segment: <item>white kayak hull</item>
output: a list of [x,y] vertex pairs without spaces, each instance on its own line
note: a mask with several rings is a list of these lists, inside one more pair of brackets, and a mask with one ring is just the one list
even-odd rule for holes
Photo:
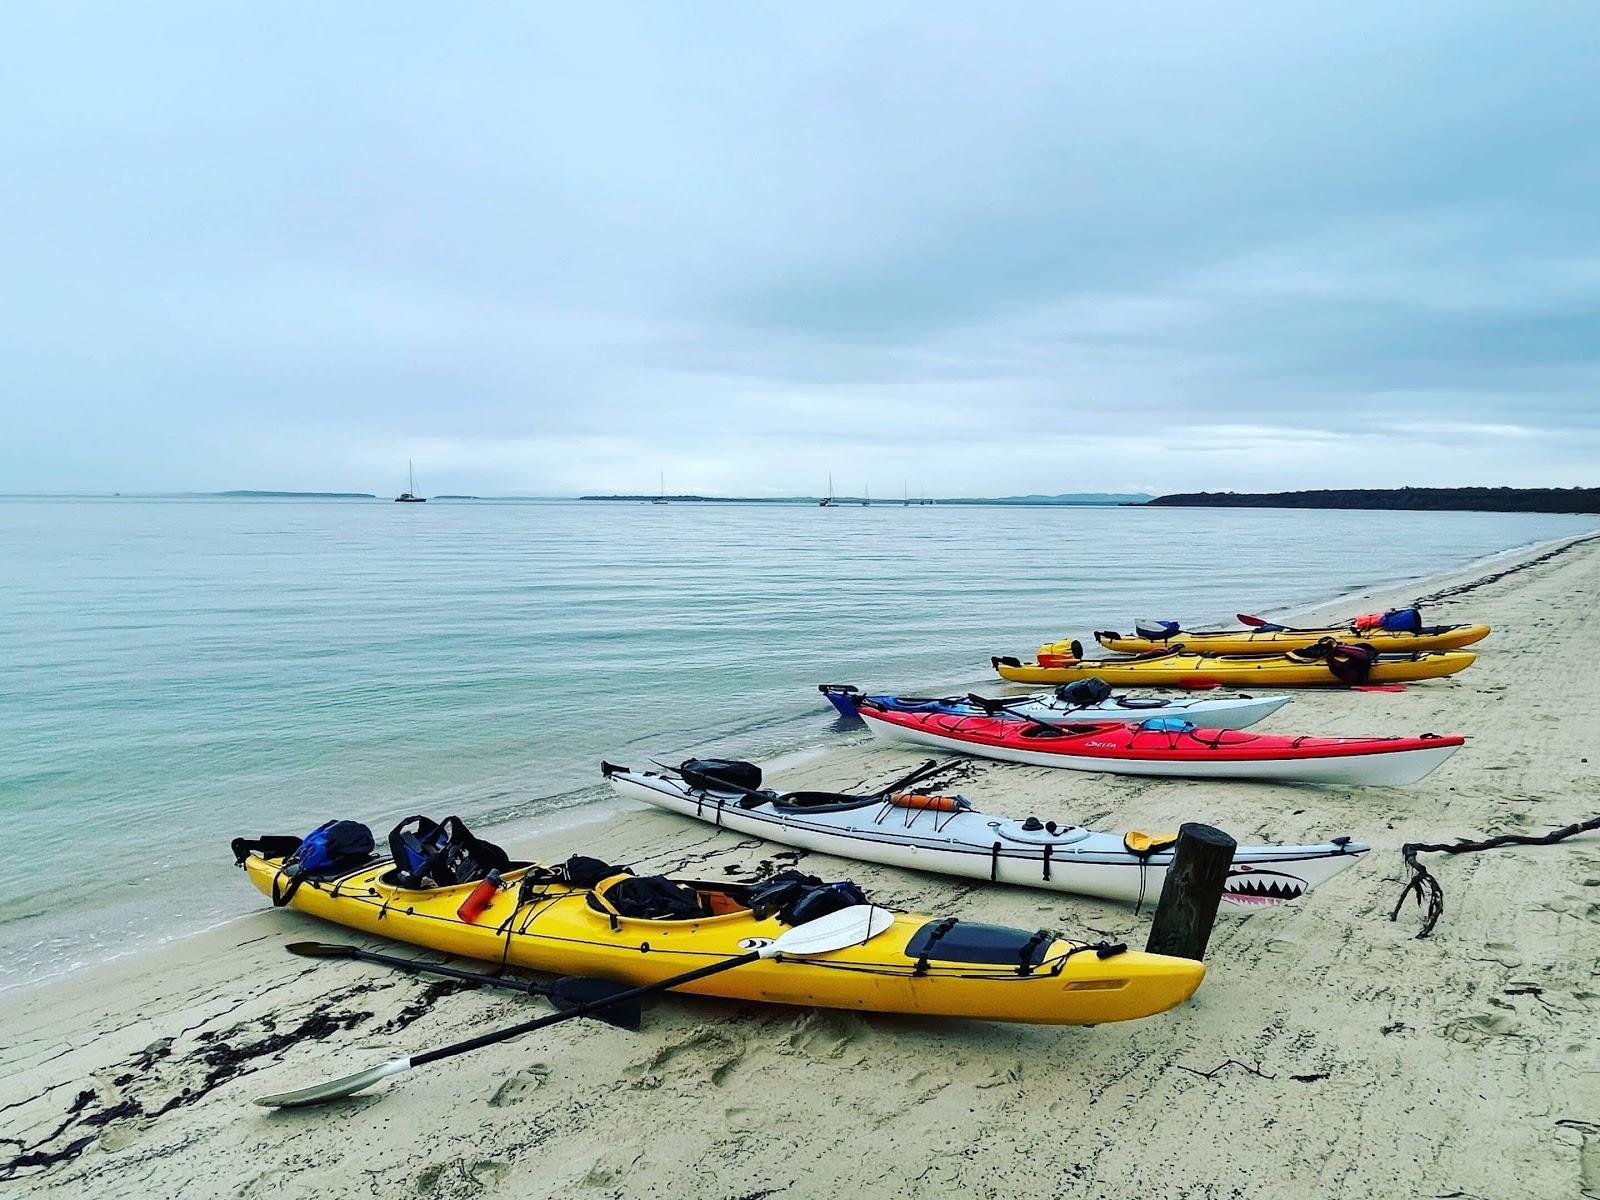
[[1201,728],[1224,729],[1244,729],[1256,724],[1291,701],[1287,696],[1234,696],[1215,698],[1143,698],[1114,696],[1097,704],[1088,706],[1067,706],[1049,696],[1038,695],[1005,701],[1009,711],[1053,724],[1070,724],[1090,722],[1141,722],[1159,717],[1174,717],[1184,719]]
[[[1198,727],[1212,729],[1243,729],[1253,726],[1290,702],[1291,697],[1279,695],[1257,696],[1242,694],[1219,696],[1172,695],[1168,696],[1117,694],[1091,705],[1068,705],[1046,692],[1031,695],[993,698],[995,703],[1004,703],[1006,711],[1053,724],[1102,723],[1140,723],[1154,718],[1171,717],[1186,720]],[[987,711],[952,698],[954,704],[977,715]],[[828,699],[839,709],[841,703],[831,694]],[[824,685],[837,693],[841,690],[835,685]]]
[[1402,786],[1416,783],[1443,764],[1459,747],[1452,744],[1349,755],[1269,758],[1246,760],[1145,759],[1079,755],[965,741],[921,728],[909,728],[886,721],[867,719],[873,735],[888,740],[1001,761],[1054,768],[1137,776],[1200,779],[1248,780],[1331,785]]
[[[1158,898],[1172,857],[1170,850],[1141,859],[1127,851],[1120,836],[1072,827],[1029,831],[1018,821],[972,811],[951,813],[895,807],[876,800],[841,812],[785,812],[770,802],[743,808],[738,794],[691,789],[679,778],[615,768],[608,778],[617,794],[737,832],[799,848],[864,862],[1131,903]],[[1299,846],[1238,846],[1222,898],[1227,905],[1242,909],[1273,906],[1300,897],[1355,862],[1369,847],[1345,841]]]

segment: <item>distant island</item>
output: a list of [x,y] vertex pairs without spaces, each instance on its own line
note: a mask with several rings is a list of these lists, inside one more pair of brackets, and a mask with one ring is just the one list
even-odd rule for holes
[[244,490],[231,490],[213,493],[202,493],[230,498],[326,498],[349,499],[377,499],[376,495],[371,493],[303,491]]
[[1152,498],[1146,493],[1080,493],[1051,495],[1035,494],[1019,496],[988,498],[956,498],[939,500],[940,505],[1006,505],[1029,506],[1113,506],[1148,503]]
[[[1142,493],[1085,493],[1081,494],[1038,495],[983,498],[949,498],[934,500],[879,498],[867,501],[870,505],[887,507],[931,505],[1102,506],[1112,506],[1147,503],[1152,498]],[[817,505],[820,498],[815,496],[753,497],[710,496],[686,494],[665,496],[669,503],[799,504]],[[581,495],[580,501],[653,503],[660,498],[657,494]],[[836,496],[833,502],[834,506],[857,506],[863,503],[864,497]]]
[[1166,495],[1148,501],[1149,506],[1286,508],[1307,509],[1572,513],[1600,513],[1600,488],[1512,488],[1508,487],[1420,488],[1407,487],[1396,489],[1313,490],[1273,493],[1206,492]]

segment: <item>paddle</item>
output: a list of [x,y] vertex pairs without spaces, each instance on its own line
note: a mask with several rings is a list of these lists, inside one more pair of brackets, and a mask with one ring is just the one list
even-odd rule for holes
[[1003,712],[1018,719],[1026,721],[1052,735],[1061,735],[1063,731],[1060,727],[1009,707],[1005,701],[990,699],[969,693],[968,700],[989,713]]
[[937,760],[929,759],[916,769],[871,794],[875,797],[891,794],[896,790],[907,786],[939,768]]
[[[854,905],[788,930],[767,944],[739,956],[620,993],[606,1002],[612,1004],[658,993],[765,959],[802,958],[825,954],[870,940],[893,924],[893,913],[871,905]],[[555,1013],[406,1058],[393,1059],[363,1071],[310,1086],[257,1098],[255,1104],[274,1108],[313,1105],[353,1095],[391,1075],[502,1042],[586,1014],[599,1005],[580,1004],[572,1009]]]
[[[938,760],[930,759],[917,768],[873,793],[868,794],[869,798],[881,797],[909,784],[939,768]],[[714,780],[719,788],[750,796],[770,797],[771,793],[720,779]],[[657,761],[656,765],[664,770],[682,777],[682,771]],[[604,774],[609,764],[602,763],[602,770]]]
[[638,1030],[642,1019],[642,1007],[636,1002],[620,1004],[613,1001],[629,988],[615,981],[585,977],[562,977],[547,987],[530,980],[513,979],[455,968],[372,951],[353,946],[312,942],[297,942],[286,945],[289,952],[304,957],[350,959],[390,966],[408,973],[431,974],[475,984],[546,997],[561,1011],[588,1004],[598,1019],[621,1028]]
[[1239,613],[1235,615],[1239,621],[1246,626],[1257,627],[1271,623],[1261,617]]

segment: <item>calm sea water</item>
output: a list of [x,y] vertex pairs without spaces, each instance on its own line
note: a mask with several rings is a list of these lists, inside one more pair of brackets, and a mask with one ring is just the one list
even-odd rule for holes
[[919,689],[984,679],[989,656],[1149,615],[1202,621],[1325,599],[1375,582],[1414,577],[1525,543],[1591,529],[1592,519],[1530,515],[1293,513],[1233,510],[781,506],[240,500],[10,500],[0,503],[0,804],[11,845],[0,868],[0,953],[14,982],[108,956],[260,904],[231,867],[226,843],[236,834],[302,833],[330,815],[365,819],[379,835],[410,812],[457,813],[484,826],[595,797],[601,756],[627,763],[699,749],[758,758],[839,734],[817,681]]

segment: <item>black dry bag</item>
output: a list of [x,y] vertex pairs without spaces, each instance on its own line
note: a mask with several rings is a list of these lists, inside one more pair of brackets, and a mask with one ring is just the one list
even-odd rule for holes
[[1099,676],[1092,676],[1059,686],[1055,690],[1056,698],[1066,704],[1076,707],[1086,707],[1100,703],[1111,695],[1113,689]]
[[431,886],[446,887],[483,879],[492,871],[507,871],[510,866],[509,856],[499,847],[472,834],[458,817],[452,816],[439,823],[420,815],[407,818],[390,832],[389,841],[402,886],[413,887],[429,886],[423,881],[431,881]]
[[741,760],[701,759],[686,760],[678,769],[685,782],[692,788],[715,789],[731,785],[734,790],[754,790],[760,787],[762,779],[761,769],[755,764]]

